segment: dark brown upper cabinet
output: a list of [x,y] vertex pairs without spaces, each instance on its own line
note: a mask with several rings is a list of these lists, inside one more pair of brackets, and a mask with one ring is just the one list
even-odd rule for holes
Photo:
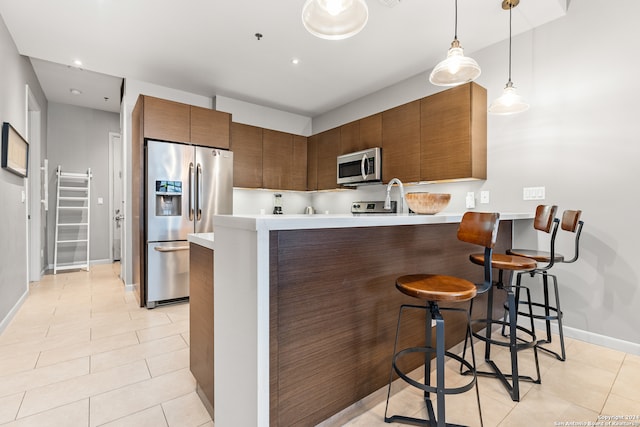
[[457,180],[464,179],[487,179],[487,98],[486,89],[475,83],[468,83],[421,99],[421,131],[420,180],[425,181]]

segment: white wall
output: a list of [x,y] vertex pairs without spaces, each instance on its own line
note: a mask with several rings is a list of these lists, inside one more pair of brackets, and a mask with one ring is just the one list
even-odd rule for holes
[[[0,217],[0,331],[3,330],[27,294],[28,286],[27,246],[28,242],[27,223],[27,206],[23,198],[27,193],[27,180],[0,168],[0,200],[2,200],[2,210]],[[23,137],[27,136],[26,121],[27,102],[25,89],[28,84],[43,113],[42,129],[46,129],[46,118],[47,102],[30,63],[27,58],[20,56],[2,18],[0,16],[0,56],[2,60],[0,68],[0,123],[9,122]],[[46,135],[43,131],[40,136],[34,140],[40,141],[40,147],[33,147],[38,156],[45,156]],[[39,171],[28,170],[29,179],[38,179]],[[39,164],[41,158],[35,163]]]
[[[582,209],[585,223],[580,261],[576,264],[553,267],[560,281],[565,323],[572,335],[598,342],[614,343],[620,348],[640,354],[640,322],[636,313],[640,304],[640,268],[635,215],[640,203],[633,193],[635,186],[640,180],[640,102],[640,81],[637,75],[639,61],[633,50],[633,41],[638,38],[636,17],[640,15],[640,2],[625,0],[612,9],[610,2],[602,0],[571,2],[566,16],[513,39],[513,82],[532,105],[529,111],[515,116],[488,116],[488,178],[486,182],[424,185],[423,190],[453,192],[452,205],[447,210],[462,208],[466,191],[490,190],[490,204],[477,206],[477,210],[518,211],[534,211],[537,201],[522,201],[522,188],[526,186],[546,186],[546,204],[558,204],[560,213],[565,209]],[[313,133],[422,97],[437,90],[427,82],[427,72],[314,119]],[[477,82],[488,89],[489,102],[499,96],[507,80],[507,41],[471,54],[482,67],[482,74]],[[561,234],[558,239],[559,250],[569,256],[572,252],[568,235]]]
[[216,96],[214,100],[214,109],[232,114],[232,120],[236,122],[304,136],[311,136],[312,121],[310,117],[304,116],[245,102],[222,96]]
[[[63,171],[84,173],[90,167],[92,172],[90,205],[91,215],[90,262],[111,262],[110,234],[110,223],[112,216],[109,210],[109,132],[120,133],[120,119],[118,114],[104,111],[50,102],[49,104],[48,119],[49,186],[50,191],[48,225],[48,259],[52,267],[53,263],[57,179],[56,178],[56,167],[61,164]],[[85,253],[81,253],[77,261],[81,261]],[[103,198],[103,204],[98,204],[98,198]]]

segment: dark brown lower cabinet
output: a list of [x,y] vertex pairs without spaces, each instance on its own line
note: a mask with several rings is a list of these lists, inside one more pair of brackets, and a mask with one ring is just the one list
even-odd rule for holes
[[214,251],[194,243],[190,243],[190,343],[190,369],[197,382],[197,392],[213,419],[214,385],[214,357],[213,282],[213,263]]

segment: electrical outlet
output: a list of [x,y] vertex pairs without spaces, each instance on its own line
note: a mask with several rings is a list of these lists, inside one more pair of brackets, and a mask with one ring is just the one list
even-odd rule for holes
[[544,200],[545,198],[545,187],[524,187],[523,190],[523,200]]
[[474,192],[467,192],[466,199],[466,207],[467,209],[471,209],[475,208],[475,197]]
[[485,190],[480,192],[480,203],[483,204],[488,204],[490,200],[490,195],[489,191]]

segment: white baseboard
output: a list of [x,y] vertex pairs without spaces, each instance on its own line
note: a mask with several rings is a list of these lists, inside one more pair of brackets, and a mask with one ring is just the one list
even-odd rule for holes
[[23,304],[27,297],[29,293],[28,288],[24,293],[18,300],[11,310],[8,313],[5,318],[0,321],[0,335],[4,331],[16,314],[19,309]]
[[[114,262],[110,259],[101,259],[97,260],[90,260],[89,262],[89,266],[104,264],[110,264]],[[45,270],[46,271],[53,271],[53,264],[48,264]]]
[[[581,330],[576,328],[568,327],[565,325],[563,329],[565,337],[574,339],[597,345],[635,355],[640,355],[640,344],[622,340],[588,331]],[[536,320],[534,324],[536,328],[536,335],[540,336],[539,331],[544,331],[546,327],[544,320]],[[558,333],[558,329],[557,322],[553,321],[551,323],[551,329],[553,333]]]
[[134,291],[134,289],[135,289],[133,284],[125,284],[124,287],[125,291]]

